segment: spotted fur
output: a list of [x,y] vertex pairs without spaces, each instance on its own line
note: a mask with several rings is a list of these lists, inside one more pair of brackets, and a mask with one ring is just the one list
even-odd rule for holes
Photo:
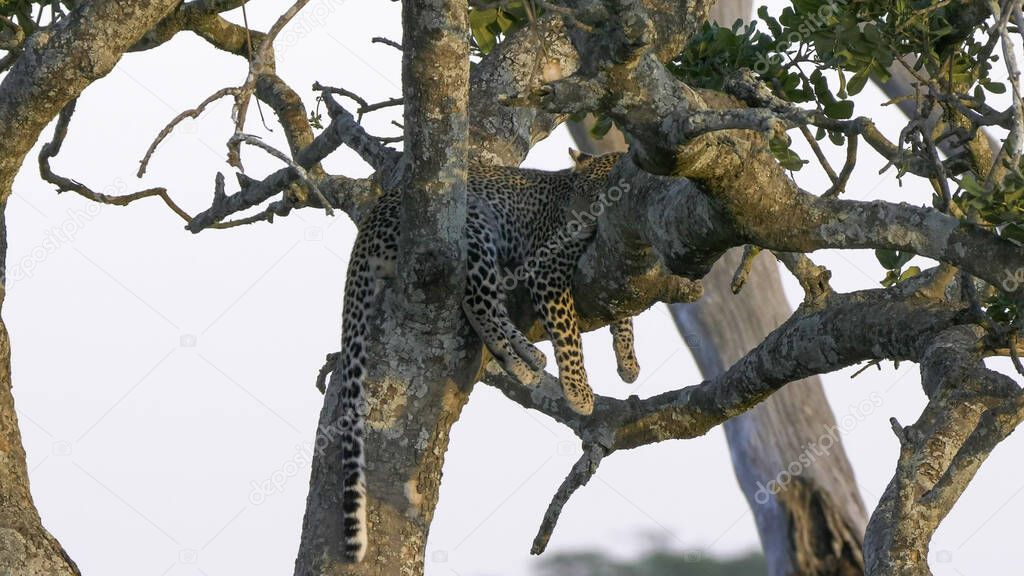
[[[469,169],[467,208],[467,281],[462,307],[471,325],[503,368],[526,386],[536,384],[547,359],[511,321],[504,300],[508,289],[523,281],[553,345],[564,395],[572,409],[584,415],[593,410],[593,397],[585,371],[575,308],[570,288],[575,264],[596,230],[596,217],[587,211],[606,189],[608,172],[621,155],[590,156],[574,153],[574,169],[552,172],[474,165]],[[382,280],[394,274],[399,230],[399,193],[388,193],[379,200],[360,227],[350,260],[344,298],[342,350],[339,369],[344,416],[343,452],[345,561],[359,562],[366,552],[366,497],[363,440],[365,405],[363,380],[367,365],[365,342],[375,297],[381,291]],[[627,320],[612,327],[620,375],[632,382],[638,369],[632,350],[632,324]]]
[[632,318],[625,318],[614,323],[609,326],[613,341],[613,346],[616,357],[618,375],[623,381],[629,383],[635,382],[638,377],[640,368],[635,354]]

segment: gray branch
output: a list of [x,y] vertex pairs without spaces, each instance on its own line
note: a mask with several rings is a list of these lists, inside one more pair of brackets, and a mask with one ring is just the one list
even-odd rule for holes
[[956,326],[939,332],[927,340],[920,360],[923,385],[930,400],[917,422],[905,428],[893,420],[893,427],[902,445],[896,471],[869,522],[864,546],[867,573],[874,575],[930,575],[927,563],[927,551],[933,534],[995,446],[1009,435],[1024,418],[1024,393],[1013,380],[983,366],[978,345],[984,330],[970,326]]

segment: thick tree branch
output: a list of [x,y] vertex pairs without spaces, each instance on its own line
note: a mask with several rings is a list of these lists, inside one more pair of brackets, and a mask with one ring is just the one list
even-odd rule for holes
[[[732,173],[724,174],[716,167],[708,167],[716,173],[699,187],[683,180],[653,176],[639,170],[630,162],[620,162],[610,176],[610,184],[627,190],[603,215],[595,245],[599,253],[606,245],[620,251],[631,246],[649,247],[672,273],[696,278],[701,277],[727,248],[748,243],[783,252],[806,253],[821,249],[881,248],[907,251],[952,264],[1006,291],[1024,295],[1019,283],[1006,282],[1008,271],[1017,270],[1024,259],[1023,248],[984,229],[929,208],[878,201],[864,202],[818,197],[798,189],[769,154],[733,140],[729,146],[717,150],[721,163],[746,173],[750,180],[735,182]],[[593,262],[609,262],[587,253],[581,263],[578,278],[600,275]],[[718,162],[709,156],[707,163]]]
[[885,575],[930,575],[927,563],[927,549],[933,534],[995,446],[1009,435],[1024,418],[1024,392],[1009,378],[986,368],[981,360],[981,328],[958,325],[939,332],[930,339],[920,359],[923,383],[930,400],[918,421],[911,426],[903,427],[893,420],[893,426],[902,446],[895,474],[870,520],[865,541],[867,573]]
[[[671,439],[694,438],[757,405],[787,383],[813,375],[825,373],[866,360],[890,359],[921,360],[938,334],[966,321],[967,310],[965,306],[918,296],[913,281],[898,288],[832,295],[823,308],[802,308],[729,369],[697,385],[642,400],[632,397],[624,401],[598,396],[592,416],[582,418],[565,405],[557,378],[545,374],[537,388],[527,389],[490,361],[481,381],[495,387],[525,408],[536,409],[569,427],[588,445],[600,450],[601,458],[607,453]],[[537,541],[543,544],[568,496],[589,477],[596,461],[585,454],[554,498]],[[966,462],[973,454],[963,456]]]
[[44,127],[72,99],[94,80],[107,74],[127,49],[176,4],[175,0],[155,0],[148,2],[119,2],[111,0],[99,0],[82,4],[49,31],[35,35],[25,47],[25,51],[0,84],[0,133],[4,134],[5,153],[0,156],[0,200],[7,198],[15,174]]
[[642,400],[620,400],[598,397],[592,417],[581,418],[560,402],[556,378],[548,377],[535,389],[526,389],[493,365],[488,366],[483,381],[498,388],[513,400],[525,407],[539,410],[571,428],[583,439],[601,443],[611,450],[627,449],[659,441],[700,436],[718,424],[756,405],[786,383],[815,374],[827,373],[862,361],[879,359],[918,360],[929,342],[938,332],[965,322],[967,309],[964,305],[937,301],[916,296],[911,283],[898,288],[833,295],[823,309],[800,308],[788,320],[767,336],[764,341],[720,375],[696,385]]

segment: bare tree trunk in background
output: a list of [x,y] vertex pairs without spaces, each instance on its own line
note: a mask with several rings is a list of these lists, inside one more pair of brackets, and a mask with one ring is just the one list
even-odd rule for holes
[[[771,575],[850,575],[863,573],[862,545],[867,515],[839,436],[836,422],[818,377],[792,383],[758,407],[724,424],[736,476],[754,515]],[[790,308],[783,293],[776,261],[765,253],[755,263],[742,293],[733,296],[729,282],[743,255],[735,249],[720,260],[705,281],[705,296],[696,304],[671,306],[673,317],[691,349],[705,377],[713,377],[729,367],[789,316]]]
[[[736,476],[755,517],[770,576],[795,575],[863,575],[862,545],[867,515],[840,439],[834,434],[838,427],[817,376],[788,385],[757,407],[724,423]],[[675,304],[670,307],[678,328],[695,357],[705,379],[719,375],[761,341],[772,330],[789,317],[792,311],[783,293],[776,262],[770,255],[762,255],[754,264],[742,293],[733,295],[729,284],[742,256],[737,248],[721,259],[704,281],[704,297],[692,304]],[[572,123],[569,129],[582,149],[593,154],[620,151],[626,147],[622,133],[613,129],[602,140],[594,140],[585,125]],[[752,2],[717,3],[712,13],[716,21],[724,25],[750,17]],[[781,490],[771,490],[768,483],[779,478],[791,478]],[[791,465],[801,468],[796,476],[788,476]],[[831,444],[825,451],[819,445],[826,436]]]

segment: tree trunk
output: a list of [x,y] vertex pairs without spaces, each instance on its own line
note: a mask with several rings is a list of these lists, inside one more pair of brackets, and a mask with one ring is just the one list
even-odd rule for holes
[[403,91],[405,120],[404,165],[391,185],[401,189],[400,233],[395,274],[380,276],[381,290],[371,299],[372,316],[364,342],[367,354],[365,429],[368,547],[362,563],[344,564],[344,543],[342,446],[336,436],[353,415],[345,414],[339,370],[333,374],[319,421],[311,479],[295,575],[362,575],[417,576],[423,574],[425,544],[436,505],[450,429],[461,413],[481,365],[481,347],[460,307],[465,289],[465,241],[469,79],[468,12],[465,0],[434,2],[408,0],[403,3]]
[[[0,198],[0,280],[6,268],[7,237],[4,212],[14,179],[27,153],[38,140],[40,133],[65,105],[94,81],[106,75],[125,52],[175,6],[174,0],[155,0],[144,2],[97,0],[81,5],[50,31],[34,35],[27,44],[26,51],[6,74],[0,84]],[[79,574],[78,569],[54,537],[44,529],[31,497],[25,457],[13,401],[10,365],[10,342],[6,327],[0,319],[0,576],[58,576]],[[0,284],[0,310],[5,293]]]
[[[867,516],[839,435],[839,430],[818,378],[814,377],[789,384],[754,409],[724,423],[736,476],[753,512],[771,576],[794,575],[863,575],[862,545]],[[705,281],[705,296],[695,304],[671,306],[672,313],[705,378],[715,377],[750,350],[791,314],[783,293],[776,261],[767,253],[758,258],[740,295],[731,294],[731,276],[741,260],[741,253],[735,249],[720,260]]]
[[[80,574],[78,569],[55,538],[43,527],[31,496],[25,455],[18,426],[12,393],[10,343],[6,327],[0,319],[0,576],[67,576]],[[5,202],[0,208],[0,270],[5,270],[7,246],[5,225],[3,213]],[[0,286],[0,311],[3,305],[4,291]]]
[[369,397],[378,400],[371,405],[365,439],[367,463],[369,546],[366,558],[359,564],[324,563],[323,551],[343,542],[340,518],[343,473],[340,469],[340,448],[334,441],[333,423],[340,419],[339,386],[334,382],[329,386],[317,433],[314,463],[300,548],[295,570],[296,576],[328,574],[404,576],[423,574],[425,544],[437,502],[443,464],[448,445],[450,430],[468,399],[470,389],[458,384],[444,366],[395,356],[393,361],[405,360],[405,378],[397,372],[368,382]]

